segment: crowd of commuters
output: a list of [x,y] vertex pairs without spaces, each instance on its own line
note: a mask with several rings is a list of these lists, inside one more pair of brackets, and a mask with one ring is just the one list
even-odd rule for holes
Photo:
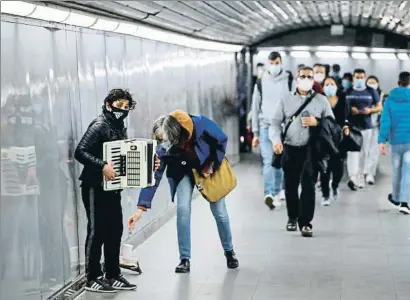
[[376,183],[376,173],[380,153],[387,154],[386,142],[391,145],[393,172],[393,191],[387,199],[404,214],[409,215],[410,185],[410,75],[408,71],[400,73],[397,87],[388,96],[382,91],[377,77],[373,75],[369,76],[364,69],[356,69],[351,73],[345,73],[342,77],[340,65],[329,66],[317,63],[310,67],[302,64],[298,66],[295,82],[289,72],[284,70],[280,53],[272,51],[269,55],[267,65],[259,63],[250,116],[251,129],[253,133],[253,146],[260,145],[262,161],[264,188],[264,199],[269,208],[273,209],[281,205],[281,200],[285,200],[289,219],[286,227],[288,231],[296,231],[298,226],[303,236],[309,237],[313,235],[312,223],[315,206],[315,183],[321,189],[323,206],[329,206],[332,201],[340,199],[339,185],[344,175],[345,163],[347,167],[347,185],[353,192]]

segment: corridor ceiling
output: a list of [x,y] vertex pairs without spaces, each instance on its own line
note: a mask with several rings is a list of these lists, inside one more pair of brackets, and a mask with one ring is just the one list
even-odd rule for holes
[[375,28],[404,35],[410,35],[410,1],[63,1],[42,1],[98,13],[109,14],[113,17],[136,21],[196,37],[230,43],[250,45],[255,44],[267,38],[298,29],[328,26],[335,24],[342,24],[346,26]]

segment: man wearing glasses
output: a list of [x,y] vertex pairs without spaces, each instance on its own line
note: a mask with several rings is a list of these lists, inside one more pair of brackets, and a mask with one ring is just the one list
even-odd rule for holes
[[[295,93],[284,96],[281,100],[275,112],[270,128],[270,137],[276,155],[282,155],[281,159],[284,175],[285,191],[288,215],[289,219],[286,227],[288,231],[296,231],[298,223],[302,236],[309,237],[313,235],[311,223],[313,219],[315,206],[315,167],[316,163],[313,159],[311,150],[309,146],[310,131],[310,127],[318,126],[321,119],[329,116],[334,117],[331,107],[326,97],[313,91],[314,77],[314,73],[312,68],[305,66],[299,69],[297,80],[297,89]],[[282,123],[285,123],[285,136],[282,135]],[[302,191],[299,198],[298,185],[302,184]],[[299,115],[294,114],[299,110]],[[300,107],[306,106],[300,111]]]

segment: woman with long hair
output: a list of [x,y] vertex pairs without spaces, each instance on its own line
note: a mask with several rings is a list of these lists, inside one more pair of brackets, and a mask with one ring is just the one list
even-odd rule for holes
[[[337,123],[343,131],[345,135],[349,135],[348,118],[351,110],[344,94],[339,86],[336,78],[328,77],[323,81],[323,90],[331,106]],[[344,168],[344,162],[347,156],[346,152],[342,152],[334,157],[331,157],[328,163],[328,169],[320,174],[320,181],[323,198],[322,203],[323,206],[330,206],[330,179],[332,176],[332,182],[331,187],[333,200],[337,200],[339,197],[338,187],[343,176]]]

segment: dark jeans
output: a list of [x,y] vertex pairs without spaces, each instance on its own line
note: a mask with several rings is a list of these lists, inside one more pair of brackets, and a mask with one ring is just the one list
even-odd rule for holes
[[332,178],[332,189],[335,189],[334,190],[338,188],[343,176],[344,170],[344,160],[345,159],[338,155],[331,158],[328,162],[328,167],[326,171],[324,172],[320,172],[321,186],[322,194],[324,198],[329,198],[330,196],[330,189],[329,184],[331,176]]
[[[282,163],[284,174],[284,179],[286,200],[288,215],[289,219],[298,220],[299,226],[312,226],[311,221],[313,220],[315,207],[315,185],[317,177],[315,177],[314,163],[312,161],[312,157],[310,147],[306,146],[302,147],[297,147],[286,145],[284,145],[284,151],[282,157]],[[298,189],[301,182],[302,187],[302,191],[299,198],[299,191]]]
[[116,278],[120,273],[119,261],[121,241],[123,230],[123,220],[121,202],[121,192],[113,191],[108,192],[103,190],[102,187],[96,187],[82,186],[82,197],[88,220],[87,227],[87,234],[85,246],[85,259],[87,279],[91,280],[95,279],[103,274],[100,263],[102,246],[104,246],[104,257],[106,276],[109,278]]

